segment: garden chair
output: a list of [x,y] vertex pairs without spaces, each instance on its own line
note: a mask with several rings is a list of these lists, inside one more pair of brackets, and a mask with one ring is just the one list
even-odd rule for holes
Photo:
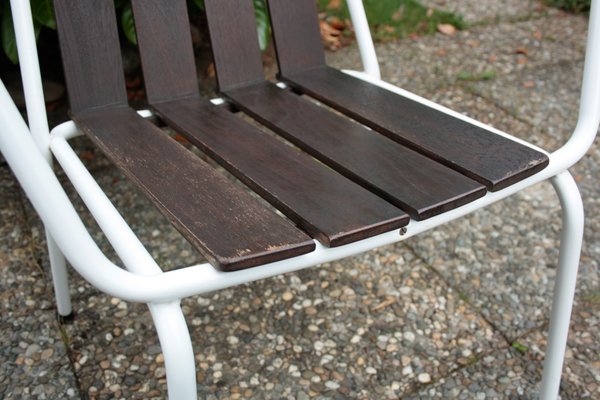
[[[269,0],[269,5],[281,83],[275,84],[264,79],[251,0],[205,0],[218,84],[223,98],[208,102],[199,95],[185,1],[164,0],[132,0],[148,100],[152,111],[134,112],[127,103],[113,0],[54,0],[72,119],[48,132],[30,8],[28,1],[12,0],[12,7],[30,127],[26,125],[4,87],[0,84],[0,149],[45,225],[59,315],[71,314],[66,261],[96,288],[124,300],[147,303],[153,317],[165,359],[169,397],[179,399],[196,398],[196,375],[190,336],[179,304],[181,299],[335,260],[409,238],[493,203],[544,180],[551,180],[563,207],[563,231],[540,398],[557,398],[574,294],[584,221],[580,194],[567,169],[583,156],[595,138],[600,114],[600,9],[595,1],[592,8],[579,121],[571,139],[553,154],[380,80],[378,65],[361,0],[348,0],[365,72],[339,71],[326,66],[319,37],[315,0]],[[67,141],[85,133],[210,262],[163,273],[93,179]],[[125,265],[125,270],[110,262],[93,241],[53,172],[52,161],[55,157]],[[237,187],[147,119],[154,114],[278,209],[285,219]],[[295,145],[297,149],[235,117],[231,109],[241,110]],[[305,94],[340,112],[324,108],[298,95]]]

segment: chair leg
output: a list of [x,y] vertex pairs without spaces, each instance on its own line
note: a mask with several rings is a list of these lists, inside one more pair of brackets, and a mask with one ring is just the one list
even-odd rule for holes
[[194,355],[191,340],[186,322],[180,306],[180,300],[168,303],[154,304],[148,305],[155,324],[164,357],[167,378],[168,392],[169,399],[197,400],[196,372]]
[[65,257],[54,240],[46,230],[47,246],[48,250],[53,283],[58,313],[62,317],[67,317],[71,315],[72,311],[71,300],[69,288],[68,274]]
[[560,199],[563,215],[563,224],[558,269],[557,273],[551,314],[547,349],[544,364],[542,383],[540,394],[542,400],[556,399],[558,397],[562,370],[567,343],[571,315],[576,285],[576,280],[583,238],[584,222],[583,206],[580,194],[574,179],[569,172],[565,171],[552,179],[552,183]]

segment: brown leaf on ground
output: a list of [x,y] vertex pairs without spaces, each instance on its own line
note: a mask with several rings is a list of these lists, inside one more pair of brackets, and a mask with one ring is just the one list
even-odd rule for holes
[[80,153],[80,158],[85,161],[91,161],[95,159],[95,155],[93,151],[89,150],[85,150]]
[[340,0],[330,0],[327,6],[327,9],[331,10],[332,9],[340,9],[342,6],[342,1]]
[[440,24],[437,26],[437,30],[441,33],[448,36],[451,36],[455,34],[457,30],[453,25],[449,24]]
[[516,55],[517,54],[528,55],[529,52],[527,48],[525,47],[520,47],[515,50]]
[[213,62],[211,62],[206,69],[206,76],[210,78],[214,78],[216,76],[215,67]]
[[386,298],[385,300],[374,307],[372,309],[373,312],[377,312],[383,310],[383,309],[396,303],[396,299],[394,297],[390,296],[386,296]]
[[397,11],[393,13],[392,18],[392,20],[397,21],[401,20],[404,14],[404,5],[402,5]]
[[186,144],[190,142],[183,136],[179,134],[175,134],[173,137],[174,140],[178,142]]
[[535,81],[531,80],[527,80],[529,81],[524,81],[522,84],[523,87],[527,89],[531,89],[535,87],[536,86]]
[[338,18],[336,17],[331,17],[327,19],[327,22],[334,28],[338,30],[343,31],[346,27],[346,23]]
[[336,50],[340,48],[341,44],[342,30],[336,28],[326,21],[320,20],[320,32],[322,40],[324,45],[331,50]]

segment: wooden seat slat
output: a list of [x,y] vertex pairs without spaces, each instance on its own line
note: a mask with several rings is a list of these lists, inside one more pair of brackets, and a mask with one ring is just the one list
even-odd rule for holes
[[275,261],[314,251],[314,242],[291,224],[262,205],[248,193],[230,182],[202,160],[166,135],[158,128],[140,117],[131,108],[124,108],[94,110],[79,113],[73,117],[75,122],[135,185],[147,195],[152,202],[189,241],[217,268],[228,271],[240,269]]
[[484,184],[491,191],[500,190],[545,168],[549,161],[546,155],[531,148],[392,92],[326,66],[321,42],[318,36],[318,19],[315,2],[311,0],[268,0],[281,79],[303,92],[334,108],[396,141],[416,150]]
[[[170,21],[188,21],[185,1],[161,0],[132,0],[148,98],[151,106],[164,121],[268,201],[312,236],[329,246],[338,246],[404,226],[409,219],[406,213],[359,186],[306,155],[252,126],[226,110],[214,106],[208,101],[200,98],[197,87],[192,94],[188,85],[182,86],[179,81],[196,80],[190,31],[181,27],[171,27]],[[241,47],[234,43],[227,43],[237,48],[237,59],[223,67],[225,60],[215,53],[220,83],[230,88],[249,81],[264,80],[258,45]],[[231,28],[226,22],[236,19],[236,28],[240,29],[239,38],[256,35],[251,2],[225,1],[219,5],[239,13],[228,18],[211,20],[212,27],[221,29],[221,33],[213,36],[216,41]],[[174,67],[164,60],[176,60]]]
[[335,114],[269,82],[261,83],[227,91],[225,95],[233,101],[235,105],[301,148],[341,173],[406,211],[417,220],[425,219],[457,207],[485,195],[485,187],[469,178],[354,122]]
[[199,98],[187,98],[154,104],[153,108],[162,119],[268,201],[312,236],[329,246],[338,246],[404,226],[408,223],[408,217],[404,212],[359,186],[294,148],[253,127],[228,111],[214,106],[207,101]]

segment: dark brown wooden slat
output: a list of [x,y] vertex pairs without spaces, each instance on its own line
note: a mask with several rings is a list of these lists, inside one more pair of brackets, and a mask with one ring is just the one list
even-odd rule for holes
[[55,0],[54,3],[66,81],[71,110],[77,112],[87,109],[112,105],[127,105],[127,100],[121,56],[116,26],[116,19],[113,0]]
[[[277,51],[276,55],[280,72],[284,75],[326,65],[317,16],[316,0],[269,0],[268,5],[274,36],[274,40]],[[284,30],[285,34],[275,34]]]
[[223,93],[239,108],[326,164],[392,203],[404,209],[416,220],[425,219],[465,204],[486,194],[485,187],[469,178],[356,123],[333,113],[269,82],[264,82]]
[[150,103],[178,97],[199,95],[195,63],[192,44],[189,20],[185,1],[162,0],[132,0],[132,6],[135,18],[136,29],[139,48],[144,50],[140,54],[144,72],[146,93]]
[[486,185],[490,191],[500,190],[545,168],[549,161],[546,155],[532,149],[453,117],[328,67],[319,62],[307,63],[302,60],[318,58],[317,54],[323,55],[322,45],[314,37],[314,32],[318,30],[318,18],[313,0],[268,0],[281,78],[303,92],[308,94],[389,137],[426,155]]
[[74,121],[103,151],[152,201],[157,207],[190,242],[203,253],[216,268],[226,271],[232,271],[275,261],[314,251],[314,242],[302,232],[293,227],[290,223],[264,207],[248,193],[237,187],[182,146],[166,136],[160,129],[145,121],[129,108],[124,108],[93,110],[75,115]]
[[213,158],[305,230],[328,246],[338,246],[405,226],[408,222],[408,216],[399,209],[293,148],[251,126],[226,110],[214,106],[207,101],[197,98],[183,98],[152,105],[154,109],[164,121],[182,134],[196,146]]
[[264,75],[261,55],[258,42],[254,10],[252,1],[229,0],[205,0],[205,6],[211,38],[217,81],[221,89],[229,89],[252,82],[258,82],[264,80]]
[[322,67],[286,76],[284,79],[312,96],[391,138],[424,154],[486,185],[489,190],[497,191],[540,171],[548,165],[549,159],[545,154],[446,114],[328,67]]

